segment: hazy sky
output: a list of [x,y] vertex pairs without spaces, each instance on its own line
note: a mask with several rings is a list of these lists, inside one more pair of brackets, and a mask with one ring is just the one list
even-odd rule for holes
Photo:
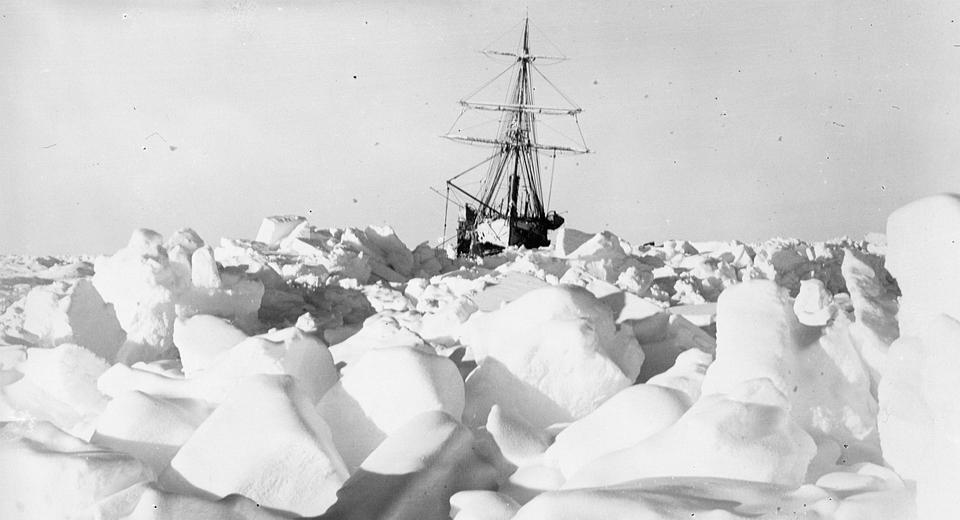
[[[485,150],[439,139],[459,114],[458,101],[505,67],[477,52],[520,21],[527,6],[533,23],[572,60],[543,69],[583,109],[582,128],[593,154],[558,160],[552,202],[573,227],[591,232],[607,228],[629,240],[764,238],[780,235],[816,239],[883,229],[885,217],[896,206],[922,195],[960,188],[960,3],[848,1],[650,2],[269,2],[136,2],[0,1],[0,253],[111,252],[125,243],[133,227],[150,227],[166,235],[188,225],[213,243],[223,236],[252,238],[263,215],[301,213],[323,228],[389,223],[410,246],[440,236],[444,201],[428,189],[485,157]],[[552,49],[534,33],[533,48]],[[519,28],[503,40],[509,46],[519,38]]]

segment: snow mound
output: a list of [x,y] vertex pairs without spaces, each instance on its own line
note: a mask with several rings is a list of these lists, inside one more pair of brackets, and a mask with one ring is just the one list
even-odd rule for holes
[[507,466],[488,440],[476,434],[442,411],[432,411],[413,416],[403,423],[381,444],[375,449],[344,485],[339,494],[338,501],[328,513],[328,517],[363,520],[402,518],[433,520],[446,520],[450,518],[450,498],[458,491],[495,488],[501,480]]
[[0,515],[4,518],[95,518],[100,502],[108,500],[114,495],[140,483],[152,480],[153,476],[138,460],[128,455],[103,449],[66,434],[49,423],[39,422],[9,423],[0,428],[0,485],[4,491],[0,496]]
[[70,343],[82,346],[106,360],[113,361],[126,336],[118,321],[112,305],[105,303],[96,289],[88,279],[80,279],[69,285],[60,283],[47,286],[34,287],[27,295],[24,308],[24,321],[23,328],[35,336],[39,347],[51,347],[65,343]]
[[785,396],[779,392],[770,380],[760,379],[739,384],[729,395],[717,394],[703,397],[673,424],[627,448],[604,455],[585,465],[567,481],[565,488],[580,488],[608,486],[647,477],[688,476],[718,477],[770,483],[796,487],[802,484],[809,464],[816,452],[814,440],[790,418]]
[[0,389],[0,402],[11,408],[4,420],[41,420],[48,421],[57,427],[81,438],[88,439],[93,432],[93,424],[106,405],[108,400],[97,389],[97,380],[109,367],[104,361],[88,350],[74,344],[63,344],[53,348],[27,348],[25,359],[12,368],[23,376]]
[[[504,409],[528,418],[533,409],[523,410],[518,407],[540,408],[539,401],[544,400],[551,402],[559,413],[552,416],[534,412],[538,419],[530,423],[541,428],[547,426],[541,420],[567,421],[585,416],[608,398],[631,383],[619,365],[632,373],[642,362],[642,352],[632,336],[617,335],[611,311],[585,289],[569,286],[557,286],[534,290],[511,302],[499,310],[491,313],[476,313],[469,319],[463,340],[480,366],[467,380],[468,403],[465,418],[469,424],[483,424],[493,404],[499,404]],[[499,378],[516,379],[513,385],[528,389],[524,394],[539,395],[540,399],[526,402],[518,399],[500,383],[495,383]]]
[[346,369],[341,380],[330,389],[318,403],[318,410],[331,426],[334,440],[348,467],[354,469],[388,436],[413,417],[427,411],[442,411],[454,417],[460,417],[464,408],[464,384],[456,365],[448,359],[419,349],[400,346],[371,349]]
[[208,410],[201,404],[194,402],[179,402],[150,396],[140,392],[132,391],[119,395],[111,400],[98,418],[95,432],[90,441],[95,444],[131,455],[144,462],[157,476],[163,472],[181,446],[190,438],[194,431],[206,417]]
[[273,216],[264,218],[256,235],[255,241],[271,246],[277,246],[281,240],[289,235],[302,223],[306,222],[306,218],[301,216],[293,215],[285,215],[283,216]]
[[805,326],[798,321],[786,289],[770,281],[758,280],[743,283],[724,292],[719,301],[716,359],[707,371],[703,384],[704,395],[729,392],[745,381],[766,377],[789,400],[791,416],[815,437],[828,437],[849,449],[844,454],[850,462],[880,460],[876,422],[877,404],[870,392],[870,380],[867,370],[846,331],[848,321],[840,322],[827,329]]
[[134,231],[127,246],[112,256],[96,258],[93,283],[106,302],[113,304],[121,326],[127,334],[127,341],[118,354],[119,360],[129,363],[159,359],[172,347],[172,332],[175,315],[175,300],[188,284],[181,271],[171,266],[160,235],[152,230],[139,229]]
[[298,391],[294,379],[288,376],[259,375],[250,377],[234,388],[227,398],[195,431],[172,459],[169,472],[163,477],[167,488],[175,487],[190,494],[208,493],[220,498],[236,493],[251,499],[264,506],[302,516],[323,514],[336,500],[336,494],[349,475],[333,444],[329,427],[315,411],[306,396]]
[[227,321],[218,317],[204,314],[198,314],[186,319],[178,318],[175,323],[173,336],[173,340],[179,354],[184,374],[189,377],[211,366],[219,354],[247,339],[246,335]]
[[555,460],[563,475],[568,479],[589,463],[605,455],[631,446],[675,423],[691,405],[688,397],[679,391],[658,386],[641,384],[626,388],[615,395],[588,415],[571,424],[556,436],[556,440],[547,451],[547,459]]
[[901,335],[890,347],[879,385],[881,442],[885,459],[902,477],[917,480],[917,505],[920,518],[937,518],[952,515],[956,508],[952,490],[960,484],[960,414],[951,389],[960,361],[960,305],[955,296],[960,284],[956,267],[960,258],[960,246],[956,231],[960,225],[960,195],[938,195],[913,202],[893,212],[887,222],[888,253],[887,262],[902,291],[898,318]]

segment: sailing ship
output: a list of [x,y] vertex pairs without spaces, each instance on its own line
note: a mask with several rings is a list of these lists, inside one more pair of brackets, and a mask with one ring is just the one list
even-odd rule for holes
[[[455,130],[457,121],[444,137],[459,142],[493,148],[493,153],[487,159],[446,181],[448,209],[451,201],[451,190],[466,199],[461,207],[456,233],[456,251],[458,256],[482,256],[497,253],[510,246],[520,246],[531,249],[549,245],[548,232],[561,226],[565,220],[556,212],[548,209],[549,197],[545,204],[541,170],[541,159],[547,157],[556,158],[557,154],[579,154],[588,153],[579,124],[578,116],[583,110],[557,89],[535,64],[537,60],[554,62],[567,59],[562,56],[533,55],[530,50],[530,21],[525,17],[521,42],[516,52],[482,51],[488,55],[511,58],[512,64],[498,76],[459,103],[463,108],[461,118],[468,111],[494,111],[500,113],[497,135],[490,137],[465,135]],[[545,117],[571,118],[579,135],[579,141],[571,145],[539,143],[537,135],[540,119]],[[472,100],[476,93],[499,78],[509,74],[511,79],[505,101],[498,103]],[[538,105],[534,99],[534,76],[538,77],[562,97],[563,103],[556,106]],[[487,170],[478,191],[471,191],[461,184],[461,178],[485,165]],[[446,212],[443,231],[446,237]]]

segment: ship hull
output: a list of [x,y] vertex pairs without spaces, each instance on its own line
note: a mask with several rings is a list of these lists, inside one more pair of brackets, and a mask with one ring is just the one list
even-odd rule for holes
[[458,224],[458,232],[457,253],[461,256],[480,256],[498,253],[508,247],[514,246],[532,249],[549,246],[548,231],[556,228],[563,224],[563,219],[552,212],[548,218],[517,218],[513,219],[495,218],[489,218],[461,219]]

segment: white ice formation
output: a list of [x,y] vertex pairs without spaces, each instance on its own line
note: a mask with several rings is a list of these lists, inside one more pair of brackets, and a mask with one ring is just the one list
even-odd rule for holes
[[98,258],[2,257],[0,274],[0,518],[275,519],[295,517],[458,520],[660,518],[940,519],[952,517],[960,474],[960,412],[952,391],[960,362],[959,196],[944,195],[916,201],[891,215],[886,236],[816,243],[780,238],[759,243],[674,241],[636,247],[612,233],[559,229],[550,248],[509,250],[484,259],[463,259],[423,243],[410,249],[390,227],[320,228],[299,216],[267,217],[253,239],[204,240],[188,227],[164,237],[142,228],[115,254]]

